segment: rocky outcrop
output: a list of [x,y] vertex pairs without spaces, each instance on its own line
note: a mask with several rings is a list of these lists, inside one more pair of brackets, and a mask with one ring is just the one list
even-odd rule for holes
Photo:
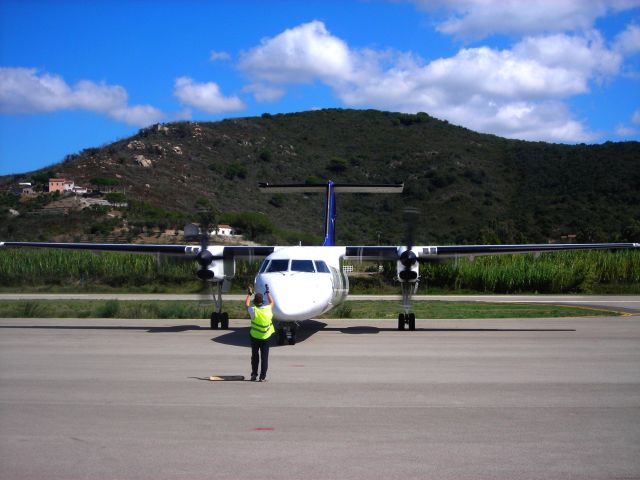
[[135,155],[134,158],[135,162],[140,166],[146,168],[153,166],[153,160],[149,159],[142,155]]

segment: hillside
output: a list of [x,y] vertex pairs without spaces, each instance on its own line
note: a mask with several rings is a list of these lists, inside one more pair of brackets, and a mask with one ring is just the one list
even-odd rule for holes
[[[100,209],[67,214],[61,223],[60,214],[33,215],[39,209],[32,201],[18,202],[15,196],[4,195],[0,208],[0,239],[77,238],[78,232],[106,233],[123,225],[123,218],[130,225],[176,224],[188,220],[199,207],[208,206],[218,212],[218,218],[245,227],[253,239],[264,242],[297,243],[298,239],[308,243],[322,235],[323,197],[316,195],[265,196],[255,188],[259,182],[285,183],[314,182],[331,179],[337,182],[378,183],[405,183],[404,195],[341,195],[338,200],[338,241],[368,244],[401,242],[403,235],[402,209],[407,205],[419,208],[421,220],[416,233],[419,243],[448,243],[545,241],[574,233],[579,241],[640,240],[640,143],[632,142],[573,146],[509,140],[454,126],[423,113],[415,115],[375,111],[330,109],[317,111],[210,122],[183,122],[152,126],[127,139],[69,156],[61,163],[41,171],[0,179],[5,188],[22,179],[64,176],[83,186],[98,178],[117,184],[124,192],[130,206],[113,219]],[[236,216],[233,212],[259,212],[267,216]],[[9,208],[19,211],[20,216],[9,215]]]

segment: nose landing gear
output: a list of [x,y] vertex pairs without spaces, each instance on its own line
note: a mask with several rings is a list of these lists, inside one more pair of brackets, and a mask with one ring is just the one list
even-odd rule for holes
[[296,335],[298,326],[296,322],[280,322],[276,327],[277,345],[282,346],[286,342],[290,345],[295,345],[296,341]]

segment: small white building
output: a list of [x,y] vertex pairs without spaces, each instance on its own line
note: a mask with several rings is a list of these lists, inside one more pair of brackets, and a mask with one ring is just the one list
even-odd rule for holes
[[229,225],[225,224],[219,224],[216,228],[212,233],[213,235],[224,236],[234,236],[236,235],[236,231]]

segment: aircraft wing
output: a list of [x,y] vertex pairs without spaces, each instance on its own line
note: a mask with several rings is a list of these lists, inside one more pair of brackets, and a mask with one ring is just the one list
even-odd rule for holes
[[[410,248],[421,261],[435,261],[459,257],[473,257],[483,255],[490,255],[575,250],[631,249],[640,247],[640,243],[592,243],[588,244],[525,244],[503,245],[455,245],[433,246],[414,246]],[[389,261],[398,260],[399,254],[408,247],[402,246],[346,246],[345,258],[350,259]]]
[[[69,243],[47,242],[9,242],[0,242],[0,247],[23,247],[46,248],[69,249],[100,251],[112,251],[134,253],[143,253],[194,256],[200,252],[201,248],[199,245],[170,245],[148,244],[119,244],[97,243]],[[215,255],[219,255],[226,259],[248,259],[265,257],[274,251],[276,247],[270,246],[210,246],[209,249],[214,251]]]

